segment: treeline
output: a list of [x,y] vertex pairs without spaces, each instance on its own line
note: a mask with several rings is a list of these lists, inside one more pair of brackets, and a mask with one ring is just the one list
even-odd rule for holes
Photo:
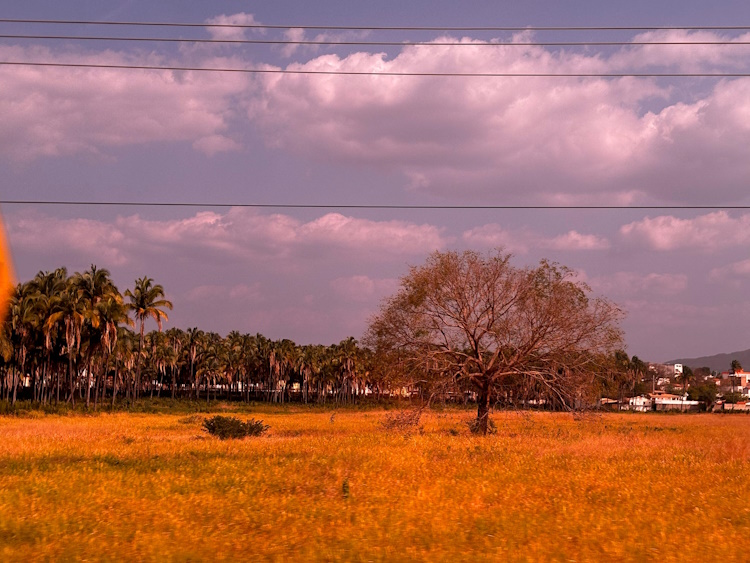
[[[134,288],[121,293],[111,279],[110,272],[92,265],[89,270],[71,275],[63,267],[51,272],[39,272],[32,280],[18,285],[13,292],[0,336],[0,390],[4,399],[14,404],[21,393],[38,403],[85,401],[87,406],[108,402],[113,405],[119,399],[135,400],[144,396],[188,397],[208,401],[219,398],[284,402],[293,398],[306,402],[351,402],[367,391],[378,396],[389,390],[371,367],[372,354],[352,337],[330,346],[316,345],[299,346],[289,339],[272,341],[260,334],[243,334],[233,331],[225,337],[196,328],[160,330],[172,304],[164,298],[164,289],[146,277],[136,280]],[[155,320],[159,330],[144,332],[147,319]]]
[[[289,339],[271,340],[260,334],[244,334],[234,331],[225,336],[195,328],[160,330],[173,304],[165,298],[164,289],[147,276],[135,281],[134,287],[121,293],[114,284],[109,271],[92,265],[88,270],[70,275],[65,268],[39,273],[32,279],[15,287],[0,333],[0,398],[14,404],[20,397],[40,404],[85,403],[87,407],[136,400],[142,397],[167,397],[209,401],[219,399],[279,402],[353,403],[366,395],[379,399],[384,396],[423,395],[427,398],[436,393],[427,377],[405,377],[406,363],[399,356],[377,354],[351,337],[332,345],[298,345]],[[597,396],[626,393],[642,375],[643,363],[618,351],[614,356],[589,363],[598,367],[585,377],[585,389],[576,388],[580,404],[595,404]],[[491,403],[496,406],[566,408],[556,391],[537,374],[519,371],[491,389]],[[467,370],[445,373],[438,390],[441,397],[464,402],[477,399],[477,389]],[[159,330],[146,331],[144,326],[152,319]]]

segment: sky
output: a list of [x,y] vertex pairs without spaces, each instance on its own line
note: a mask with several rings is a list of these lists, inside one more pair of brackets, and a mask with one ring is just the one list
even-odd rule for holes
[[[164,286],[175,307],[166,326],[197,326],[225,334],[231,330],[328,345],[362,333],[383,299],[397,290],[400,278],[435,250],[506,250],[520,268],[547,258],[572,268],[594,293],[616,301],[627,313],[623,326],[629,353],[654,362],[750,348],[745,319],[750,317],[750,208],[750,100],[750,78],[357,76],[74,68],[0,65],[0,166],[3,200],[171,202],[213,204],[499,206],[652,206],[648,209],[412,209],[67,206],[4,204],[2,210],[19,280],[65,265],[72,274],[94,265],[109,269],[122,292],[145,274]],[[193,29],[0,23],[2,35],[85,35],[174,38],[455,43],[460,45],[367,45],[221,44],[0,38],[0,61],[406,73],[570,73],[575,74],[750,73],[750,45],[637,45],[644,42],[750,42],[750,30],[673,30],[673,26],[750,26],[750,4],[743,1],[520,2],[448,1],[373,2],[309,1],[121,2],[36,0],[2,7],[0,18],[195,23]],[[520,27],[516,32],[312,30],[293,26],[414,27]],[[658,29],[622,31],[530,31],[527,27],[638,26]],[[209,27],[213,23],[282,25],[289,29],[236,29]],[[562,42],[627,42],[617,46],[542,46],[537,43]]]

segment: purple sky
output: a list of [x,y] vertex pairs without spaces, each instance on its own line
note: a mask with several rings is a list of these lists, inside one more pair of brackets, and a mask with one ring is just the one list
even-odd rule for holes
[[[362,332],[381,299],[396,290],[399,277],[433,250],[506,248],[520,266],[548,258],[574,268],[593,289],[625,307],[628,352],[654,361],[750,348],[743,321],[750,316],[750,212],[730,208],[750,204],[750,78],[485,78],[268,75],[0,66],[0,163],[3,199],[107,200],[248,203],[486,205],[512,204],[697,205],[731,206],[725,210],[397,210],[63,207],[6,205],[3,209],[17,272],[22,280],[64,264],[73,272],[93,264],[110,269],[122,291],[144,274],[162,284],[175,305],[169,325],[227,332],[232,329],[305,343],[331,343]],[[257,31],[59,27],[0,24],[3,34],[35,33],[185,37],[424,41],[462,41],[460,46],[359,47],[247,46],[0,39],[0,60],[406,72],[655,73],[750,71],[750,45],[593,47],[487,46],[487,41],[750,41],[750,31],[549,33]],[[601,2],[248,2],[49,1],[4,6],[2,18],[378,26],[657,26],[750,24],[748,2],[636,1],[610,6]]]

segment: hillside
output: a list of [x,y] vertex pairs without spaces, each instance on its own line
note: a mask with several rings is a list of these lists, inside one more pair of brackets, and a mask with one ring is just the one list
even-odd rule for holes
[[737,359],[745,369],[750,368],[750,349],[742,351],[718,354],[710,356],[706,356],[694,358],[682,358],[667,363],[681,363],[689,366],[693,369],[706,366],[718,372],[730,370],[732,360]]

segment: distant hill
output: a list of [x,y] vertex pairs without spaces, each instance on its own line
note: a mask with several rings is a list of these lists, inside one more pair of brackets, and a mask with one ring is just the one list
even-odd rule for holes
[[708,356],[693,358],[685,358],[679,359],[667,363],[681,363],[689,366],[693,369],[701,367],[707,367],[718,372],[727,371],[730,369],[732,360],[738,360],[745,370],[750,369],[750,349],[747,350],[729,353],[725,353]]

